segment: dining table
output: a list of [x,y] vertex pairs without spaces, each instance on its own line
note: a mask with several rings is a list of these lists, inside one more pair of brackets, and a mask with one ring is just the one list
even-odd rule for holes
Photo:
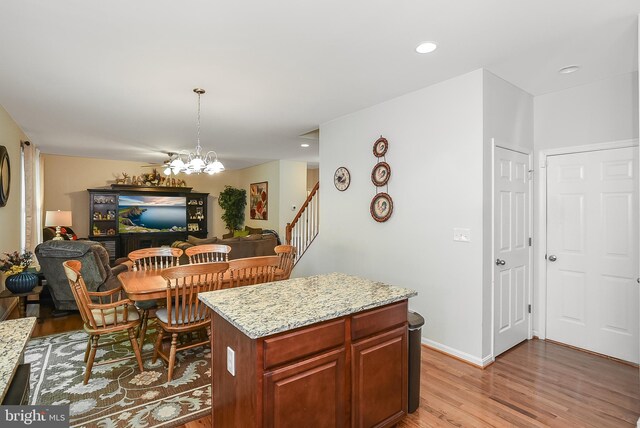
[[162,277],[162,269],[154,270],[127,271],[119,274],[118,278],[128,298],[133,301],[146,301],[166,298],[167,280]]
[[[166,299],[167,280],[162,277],[162,269],[148,270],[126,271],[119,274],[118,278],[128,298],[133,301],[144,301],[160,299]],[[230,276],[230,271],[228,270],[223,273],[223,288],[229,288]],[[275,274],[276,281],[285,272],[281,269],[277,268]]]

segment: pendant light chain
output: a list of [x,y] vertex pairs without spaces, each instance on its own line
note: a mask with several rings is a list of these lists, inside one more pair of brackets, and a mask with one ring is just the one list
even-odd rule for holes
[[205,89],[196,88],[192,91],[198,95],[197,104],[197,142],[195,152],[189,153],[179,153],[170,163],[164,172],[166,175],[182,173],[189,174],[195,174],[206,173],[210,175],[224,171],[224,165],[218,160],[217,153],[212,150],[203,155],[200,141],[201,127],[201,95],[205,93]]
[[201,152],[200,138],[201,120],[201,90],[197,90],[196,92],[198,95],[197,117],[197,146],[196,150],[198,154]]

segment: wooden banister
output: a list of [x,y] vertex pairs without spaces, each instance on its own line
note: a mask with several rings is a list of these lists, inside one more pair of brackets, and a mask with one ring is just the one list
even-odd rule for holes
[[317,182],[302,205],[293,220],[287,224],[285,237],[287,245],[292,245],[297,248],[297,252],[298,256],[296,262],[300,259],[306,250],[318,234],[319,224],[319,182]]

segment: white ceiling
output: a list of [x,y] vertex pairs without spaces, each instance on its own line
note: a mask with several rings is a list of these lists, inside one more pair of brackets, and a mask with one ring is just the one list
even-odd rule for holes
[[[0,102],[42,152],[128,160],[161,161],[165,156],[160,152],[193,149],[195,142],[196,97],[191,90],[198,86],[208,90],[202,99],[202,141],[205,149],[215,149],[228,168],[239,168],[275,159],[318,160],[318,142],[312,140],[308,150],[299,146],[310,139],[298,137],[317,128],[319,124],[388,99],[473,70],[484,67],[536,96],[637,69],[637,17],[640,12],[639,0],[280,0],[271,2],[252,0],[227,1],[195,0],[1,0],[0,5]],[[414,52],[416,44],[433,39],[440,47],[433,54],[419,55]],[[582,65],[580,72],[560,76],[558,68],[572,64]]]

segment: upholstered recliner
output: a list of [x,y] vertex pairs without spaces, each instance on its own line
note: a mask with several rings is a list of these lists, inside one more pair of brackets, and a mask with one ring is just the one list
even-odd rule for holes
[[77,306],[62,264],[66,260],[79,260],[82,264],[81,273],[89,292],[110,290],[121,286],[116,276],[121,272],[129,270],[130,264],[124,263],[111,268],[109,264],[109,255],[107,251],[100,243],[92,241],[76,241],[53,240],[44,242],[36,247],[35,252],[43,274],[47,281],[47,285],[57,310],[78,310]]

